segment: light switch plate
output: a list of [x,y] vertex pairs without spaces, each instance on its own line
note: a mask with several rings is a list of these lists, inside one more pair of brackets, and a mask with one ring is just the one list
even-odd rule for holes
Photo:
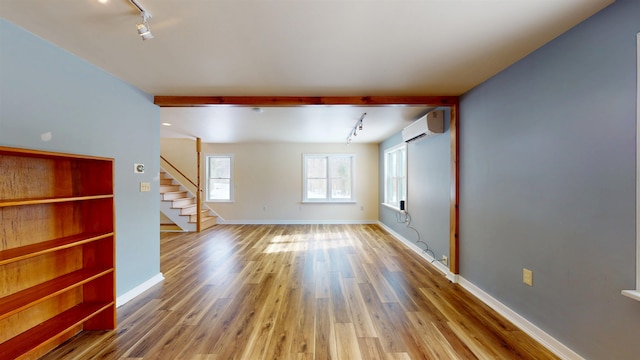
[[524,283],[530,286],[533,286],[533,278],[532,271],[528,269],[524,268],[523,269],[523,283]]
[[151,190],[151,186],[149,182],[141,182],[140,185],[140,192],[149,192]]

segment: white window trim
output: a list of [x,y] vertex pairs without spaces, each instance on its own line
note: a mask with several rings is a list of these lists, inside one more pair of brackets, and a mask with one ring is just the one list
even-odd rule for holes
[[[206,177],[205,192],[206,193],[205,200],[207,202],[226,203],[230,203],[234,202],[234,192],[235,187],[234,182],[234,154],[205,154],[206,173]],[[230,199],[210,199],[209,194],[209,157],[225,157],[230,158]]]
[[[401,143],[399,144],[387,149],[385,149],[383,162],[384,170],[383,177],[384,175],[384,189],[383,200],[382,205],[396,211],[401,211],[399,205],[386,202],[388,198],[387,189],[387,155],[400,149],[404,149],[404,169],[405,173],[404,176],[404,180],[405,196],[409,195],[407,186],[408,182],[408,151],[406,143]],[[405,200],[405,210],[407,205],[407,199],[403,199]]]
[[637,100],[637,108],[636,106],[637,114],[636,127],[637,131],[636,138],[636,153],[637,151],[636,159],[637,163],[636,164],[636,286],[635,290],[623,290],[622,294],[630,298],[640,301],[640,226],[638,225],[640,222],[640,141],[638,141],[640,134],[640,32],[637,35],[637,90],[636,94]]
[[[356,182],[355,178],[356,174],[356,158],[355,154],[344,153],[328,154],[319,154],[309,153],[307,154],[303,154],[302,179],[302,198],[301,203],[316,203],[314,204],[329,203],[333,204],[337,203],[346,204],[357,203],[356,198],[356,188],[355,186]],[[328,158],[347,157],[351,159],[351,199],[334,199],[330,198],[326,199],[307,199],[307,158],[315,158],[317,157],[326,157]],[[330,189],[328,188],[328,196],[330,196]],[[328,182],[328,187],[330,183]]]

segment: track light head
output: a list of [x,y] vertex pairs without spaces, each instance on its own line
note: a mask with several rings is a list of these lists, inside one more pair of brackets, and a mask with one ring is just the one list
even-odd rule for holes
[[142,39],[143,40],[148,40],[154,38],[147,23],[143,22],[144,23],[137,24],[137,28],[138,32]]

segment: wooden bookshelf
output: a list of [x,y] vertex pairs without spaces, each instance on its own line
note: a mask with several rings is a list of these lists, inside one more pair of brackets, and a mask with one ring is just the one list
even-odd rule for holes
[[0,353],[3,359],[30,359],[39,357],[82,330],[106,330],[115,328],[115,250],[113,178],[114,159],[34,150],[0,147]]

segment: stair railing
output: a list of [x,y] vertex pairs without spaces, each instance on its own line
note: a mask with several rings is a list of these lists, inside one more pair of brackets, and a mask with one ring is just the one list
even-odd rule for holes
[[179,174],[186,180],[190,183],[197,189],[198,187],[198,185],[191,180],[174,165],[161,155],[160,158],[165,162],[175,171]]

